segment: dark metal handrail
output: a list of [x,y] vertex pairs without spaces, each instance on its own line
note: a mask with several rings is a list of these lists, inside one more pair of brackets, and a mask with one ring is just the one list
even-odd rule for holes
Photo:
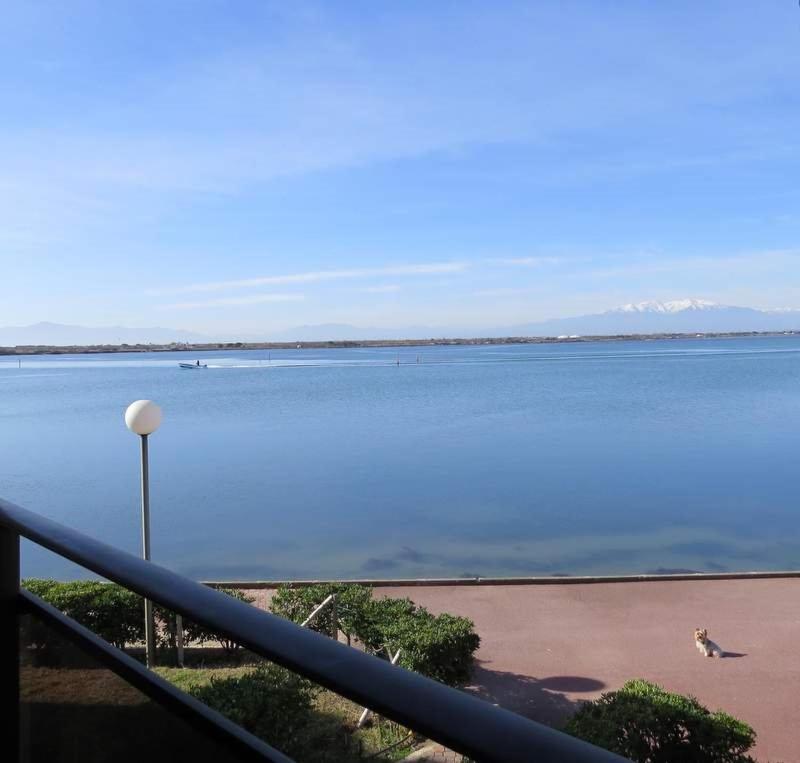
[[0,500],[0,525],[44,547],[221,634],[234,639],[253,652],[480,762],[528,763],[532,761],[621,762],[623,758],[410,671],[354,649],[167,570],[6,501]]

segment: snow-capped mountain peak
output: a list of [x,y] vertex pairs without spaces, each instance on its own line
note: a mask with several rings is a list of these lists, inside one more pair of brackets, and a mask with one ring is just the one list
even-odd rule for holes
[[800,332],[800,310],[777,311],[722,304],[700,299],[682,299],[670,301],[647,301],[629,304],[601,313],[560,319],[522,326],[518,334],[547,335],[615,336],[657,334],[695,334],[751,332]]
[[703,311],[723,309],[725,306],[707,300],[697,299],[683,299],[663,302],[657,301],[645,301],[637,303],[630,303],[609,311],[612,313],[652,313],[671,314],[688,311]]

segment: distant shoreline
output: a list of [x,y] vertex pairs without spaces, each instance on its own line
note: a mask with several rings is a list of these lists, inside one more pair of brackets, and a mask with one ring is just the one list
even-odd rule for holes
[[191,352],[255,350],[372,348],[410,347],[415,346],[463,346],[574,343],[625,341],[645,341],[687,339],[762,337],[794,335],[794,331],[755,331],[751,332],[713,332],[601,335],[561,336],[552,337],[530,336],[456,338],[342,340],[282,342],[244,342],[84,345],[63,346],[53,345],[23,345],[12,347],[0,347],[0,355],[24,356],[33,355],[92,354],[157,352]]

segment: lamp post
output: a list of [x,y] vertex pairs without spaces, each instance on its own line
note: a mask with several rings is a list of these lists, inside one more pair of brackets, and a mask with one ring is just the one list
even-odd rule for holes
[[[148,436],[157,430],[162,420],[161,408],[150,400],[138,400],[129,405],[125,413],[125,424],[131,431],[140,436],[141,442],[141,494],[142,516],[142,543],[143,559],[150,561],[150,529]],[[146,652],[147,666],[152,669],[155,664],[155,624],[152,603],[149,599],[144,599]]]

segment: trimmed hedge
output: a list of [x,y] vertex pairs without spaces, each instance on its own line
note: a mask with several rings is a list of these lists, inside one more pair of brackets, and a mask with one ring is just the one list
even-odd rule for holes
[[656,685],[641,679],[627,681],[620,690],[604,694],[597,700],[585,703],[568,722],[564,729],[567,733],[640,763],[756,763],[747,753],[755,742],[756,734],[749,725],[721,711],[711,713],[694,698],[671,693]]
[[[475,633],[473,622],[466,618],[445,614],[436,616],[408,599],[372,599],[371,587],[352,584],[331,584],[296,588],[285,586],[279,589],[272,599],[271,608],[274,613],[300,623],[331,593],[337,594],[338,627],[349,637],[355,636],[372,652],[384,658],[400,649],[400,665],[452,686],[461,686],[469,680],[473,656],[480,643],[480,637]],[[310,627],[329,634],[332,630],[331,611],[328,607]]]
[[[84,581],[62,582],[49,579],[27,579],[22,581],[23,587],[97,634],[106,641],[121,649],[144,641],[144,606],[142,597],[116,584],[98,581]],[[184,620],[184,644],[203,643],[210,641],[219,641],[225,651],[233,655],[240,645],[227,637],[218,636],[208,629],[195,623]],[[155,616],[160,627],[157,636],[160,647],[174,649],[176,642],[175,614],[164,607],[154,603]],[[239,600],[251,603],[255,600],[237,590],[229,589],[218,589]]]
[[121,649],[130,644],[143,642],[144,638],[144,611],[142,598],[118,585],[96,581],[76,581],[64,583],[53,580],[28,579],[22,581],[23,587],[86,627],[108,642]]

